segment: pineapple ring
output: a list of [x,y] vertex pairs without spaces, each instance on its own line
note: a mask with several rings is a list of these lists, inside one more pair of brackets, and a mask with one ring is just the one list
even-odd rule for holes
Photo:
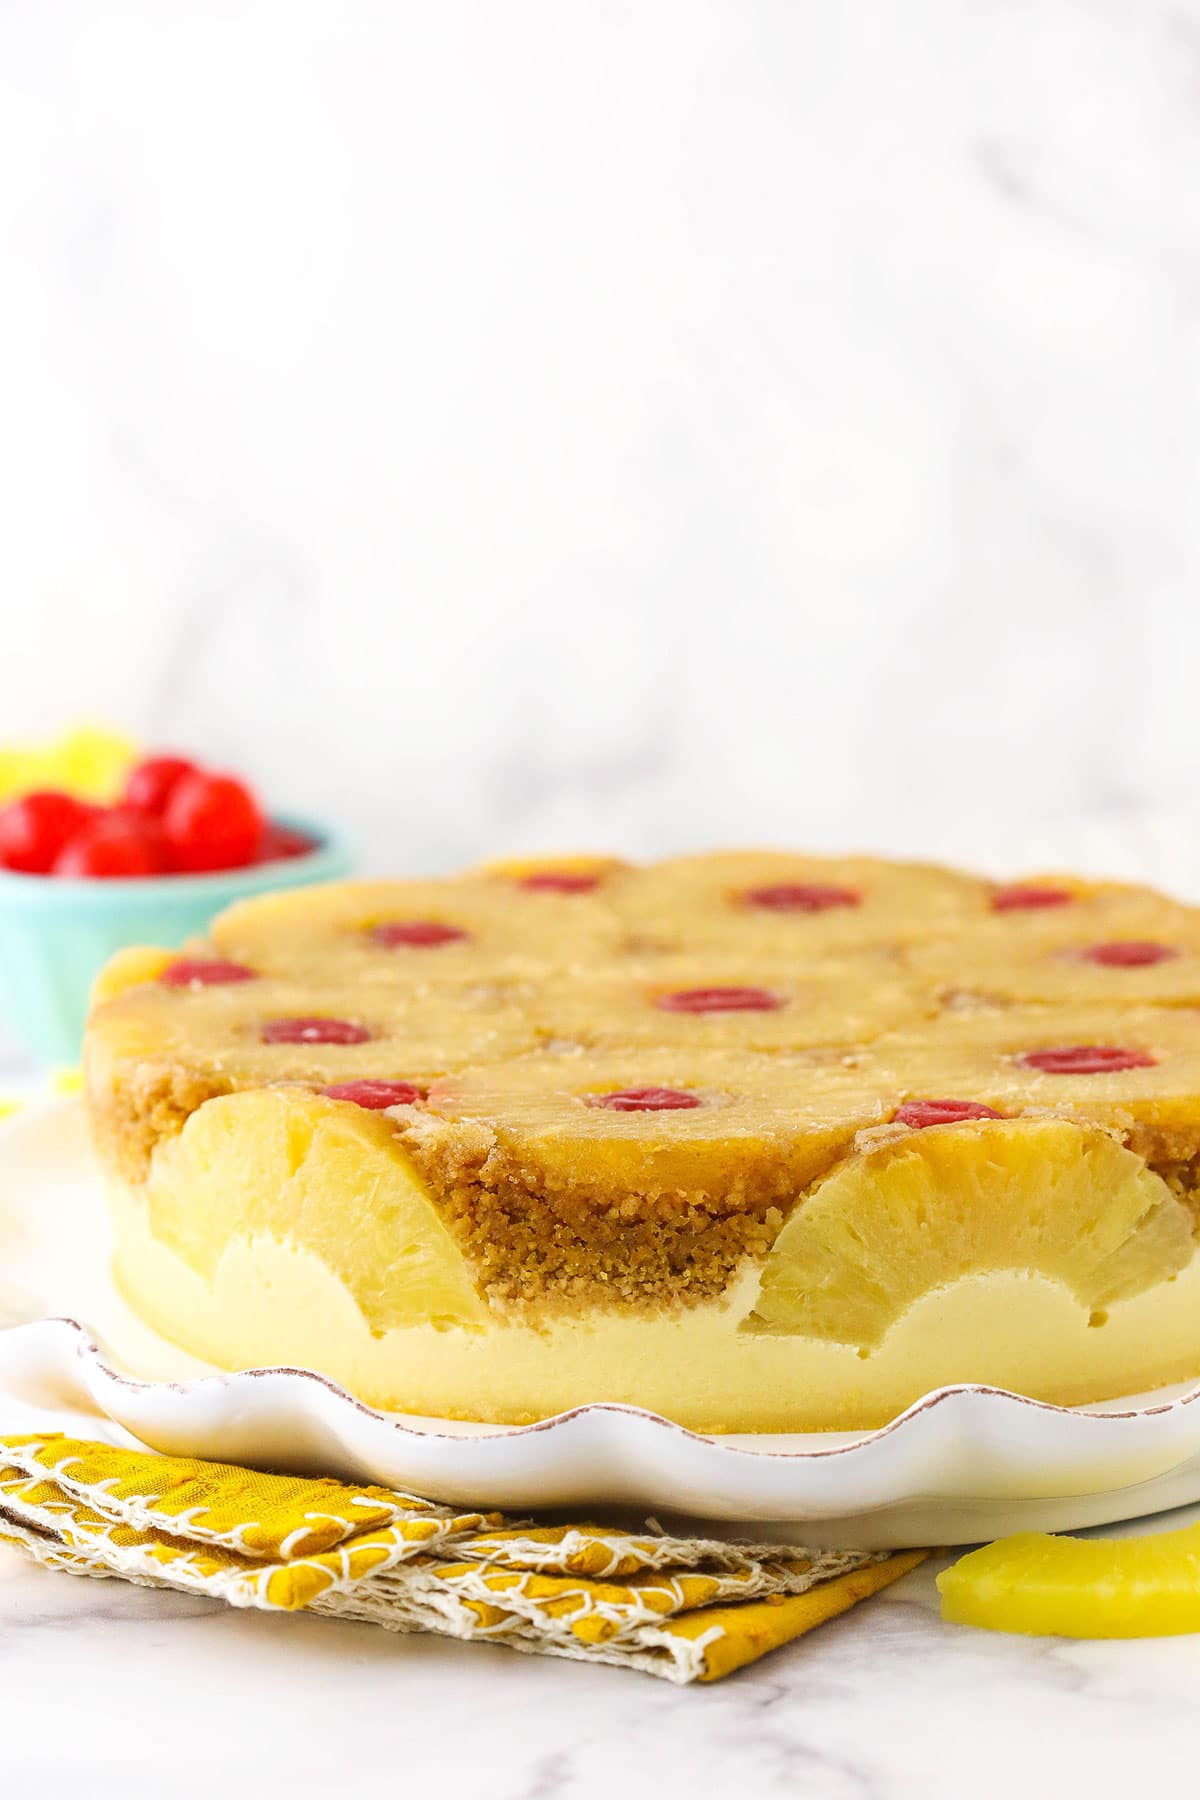
[[[200,987],[185,993],[159,980],[119,993],[104,1007],[105,1031],[93,1036],[89,1056],[92,1092],[99,1087],[103,1070],[134,1063],[141,1076],[182,1066],[213,1078],[215,1092],[227,1087],[298,1081],[322,1085],[358,1078],[385,1077],[410,1079],[424,1086],[450,1070],[480,1060],[517,1056],[537,1042],[536,1029],[500,994],[462,994],[452,986],[408,992],[385,985],[367,988],[349,982],[316,989],[307,984],[264,977],[256,980]],[[271,1038],[271,1025],[312,1016],[360,1025],[368,1035],[360,1041],[305,1042]]]
[[[309,971],[323,980],[357,980],[397,985],[457,983],[479,978],[482,970],[518,969],[524,964],[563,966],[592,962],[619,949],[623,928],[611,910],[594,895],[532,892],[516,883],[479,877],[456,880],[351,882],[269,893],[232,905],[213,922],[210,941],[220,956],[246,963],[265,973],[292,977]],[[374,927],[402,921],[443,923],[464,934],[444,943],[389,947],[371,934]]]
[[1158,1175],[1103,1131],[1057,1120],[989,1120],[934,1126],[850,1157],[794,1209],[763,1266],[758,1299],[745,1328],[799,1334],[876,1349],[893,1325],[918,1299],[965,1277],[1008,1271],[1041,1275],[1062,1283],[1090,1315],[1177,1275],[1193,1257],[1191,1216]]
[[[480,1326],[487,1314],[454,1242],[389,1123],[365,1109],[306,1094],[293,1103],[286,1091],[246,1091],[213,1099],[192,1114],[177,1137],[162,1145],[152,1164],[145,1195],[148,1228],[158,1241],[210,1284],[228,1244],[263,1234],[315,1256],[347,1289],[372,1333],[430,1321],[437,1328]],[[339,1215],[325,1204],[323,1196],[339,1187],[346,1169],[367,1166],[374,1172],[370,1185],[359,1189],[356,1230],[348,1234]],[[254,1144],[251,1156],[238,1153],[245,1144]]]
[[[633,872],[612,891],[612,904],[626,921],[635,943],[666,950],[700,946],[722,947],[733,954],[796,958],[821,957],[833,951],[880,943],[896,944],[957,930],[987,914],[989,889],[987,883],[952,871],[863,857],[824,858],[776,852],[746,851],[676,858]],[[755,897],[791,888],[828,890],[840,902],[812,910],[755,903]]]
[[[863,1044],[917,1019],[933,1004],[923,986],[886,959],[869,953],[799,969],[789,964],[769,965],[717,953],[630,958],[601,972],[541,984],[528,1001],[528,1012],[549,1038],[593,1048],[641,1047],[763,1052],[805,1050],[838,1043]],[[738,1010],[671,1007],[671,995],[710,988],[762,990],[773,1004]]]
[[[1050,1114],[1098,1124],[1120,1133],[1132,1149],[1157,1162],[1187,1161],[1195,1154],[1200,1112],[1200,1037],[1195,1014],[1184,1008],[1152,1007],[979,1007],[948,1011],[867,1045],[858,1058],[861,1076],[878,1091],[901,1091],[904,1100],[951,1092],[958,1099],[982,1102],[1007,1115]],[[1146,1058],[1145,1065],[1098,1073],[1050,1073],[1022,1060],[1031,1053],[1073,1046],[1128,1047]]]
[[[1166,902],[1131,903],[1123,898],[1121,904],[1083,909],[1066,908],[1017,936],[1007,918],[946,943],[921,944],[908,949],[905,963],[915,976],[933,981],[943,994],[970,994],[986,1001],[1063,1005],[1133,1006],[1144,1005],[1200,1006],[1200,922]],[[1122,962],[1121,949],[1132,946],[1135,956]]]
[[[432,1086],[416,1130],[428,1161],[437,1160],[440,1145],[452,1156],[466,1126],[475,1125],[483,1135],[496,1183],[504,1166],[534,1189],[580,1195],[659,1194],[664,1214],[676,1195],[692,1203],[730,1211],[728,1197],[735,1194],[744,1208],[756,1196],[767,1204],[787,1205],[829,1162],[849,1148],[857,1131],[883,1122],[887,1103],[840,1064],[775,1057],[742,1057],[710,1050],[682,1048],[529,1057],[450,1075]],[[601,1098],[639,1088],[690,1092],[701,1100],[695,1108],[625,1110],[594,1103]]]

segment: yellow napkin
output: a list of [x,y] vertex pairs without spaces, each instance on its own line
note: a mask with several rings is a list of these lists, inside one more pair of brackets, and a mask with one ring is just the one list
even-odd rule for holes
[[266,1610],[303,1610],[372,1622],[394,1631],[425,1631],[642,1670],[678,1683],[715,1681],[859,1602],[913,1568],[927,1553],[826,1552],[632,1532],[591,1525],[538,1527],[508,1521],[498,1513],[464,1512],[383,1488],[259,1473],[239,1467],[124,1449],[54,1434],[0,1438],[0,1536],[49,1568],[170,1587]]

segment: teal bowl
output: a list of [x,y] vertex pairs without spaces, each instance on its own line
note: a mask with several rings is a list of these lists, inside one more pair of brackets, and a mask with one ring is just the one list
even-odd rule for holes
[[351,871],[351,854],[338,835],[308,820],[284,817],[273,822],[298,830],[314,840],[314,849],[303,855],[212,874],[128,879],[59,879],[0,870],[0,1022],[32,1059],[44,1065],[78,1062],[92,983],[101,966],[118,950],[137,943],[175,948],[204,933],[213,917],[232,902],[257,894],[341,878]]

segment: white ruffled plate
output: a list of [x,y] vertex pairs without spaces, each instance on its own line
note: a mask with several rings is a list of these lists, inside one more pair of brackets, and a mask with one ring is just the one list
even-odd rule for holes
[[126,1434],[161,1451],[371,1480],[451,1501],[516,1509],[621,1506],[648,1513],[765,1526],[802,1523],[805,1542],[842,1547],[971,1542],[1020,1529],[1071,1529],[1135,1517],[1200,1500],[1200,1387],[1170,1389],[1085,1409],[1060,1409],[996,1389],[962,1386],[932,1392],[885,1428],[870,1433],[702,1437],[638,1408],[587,1405],[530,1427],[500,1427],[380,1413],[312,1371],[283,1368],[224,1373],[185,1355],[137,1321],[109,1280],[107,1223],[79,1104],[70,1102],[24,1111],[0,1127],[0,1326],[0,1430],[57,1429],[127,1442]]

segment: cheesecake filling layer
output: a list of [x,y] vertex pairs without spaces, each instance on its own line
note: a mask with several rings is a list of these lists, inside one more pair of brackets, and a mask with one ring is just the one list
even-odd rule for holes
[[431,1322],[373,1330],[352,1293],[321,1258],[265,1232],[231,1241],[205,1278],[151,1232],[143,1196],[114,1184],[110,1198],[117,1239],[116,1275],[123,1294],[142,1318],[189,1353],[224,1368],[291,1365],[313,1368],[384,1410],[512,1424],[528,1423],[594,1399],[648,1408],[702,1433],[858,1429],[877,1427],[946,1380],[996,1385],[1059,1404],[1082,1404],[1191,1378],[1200,1370],[1200,1258],[1194,1257],[1180,1274],[1108,1309],[1102,1323],[1057,1280],[1009,1271],[963,1278],[916,1301],[867,1355],[848,1344],[741,1329],[758,1298],[759,1273],[748,1265],[723,1299],[659,1317],[600,1307],[537,1327],[495,1320],[447,1329]]
[[1193,1251],[1193,1211],[1162,1178],[1106,1131],[1061,1120],[974,1121],[866,1139],[773,1221],[763,1251],[733,1251],[720,1293],[677,1282],[629,1302],[615,1292],[564,1308],[552,1282],[544,1305],[516,1308],[488,1294],[486,1265],[476,1266],[389,1118],[292,1090],[262,1090],[211,1100],[155,1150],[145,1182],[110,1178],[118,1282],[138,1314],[187,1351],[226,1368],[292,1362],[315,1367],[377,1406],[403,1411],[519,1424],[594,1398],[646,1406],[705,1432],[851,1428],[876,1425],[945,1381],[983,1381],[1068,1405],[1186,1378],[1200,1371],[1200,1260]]

